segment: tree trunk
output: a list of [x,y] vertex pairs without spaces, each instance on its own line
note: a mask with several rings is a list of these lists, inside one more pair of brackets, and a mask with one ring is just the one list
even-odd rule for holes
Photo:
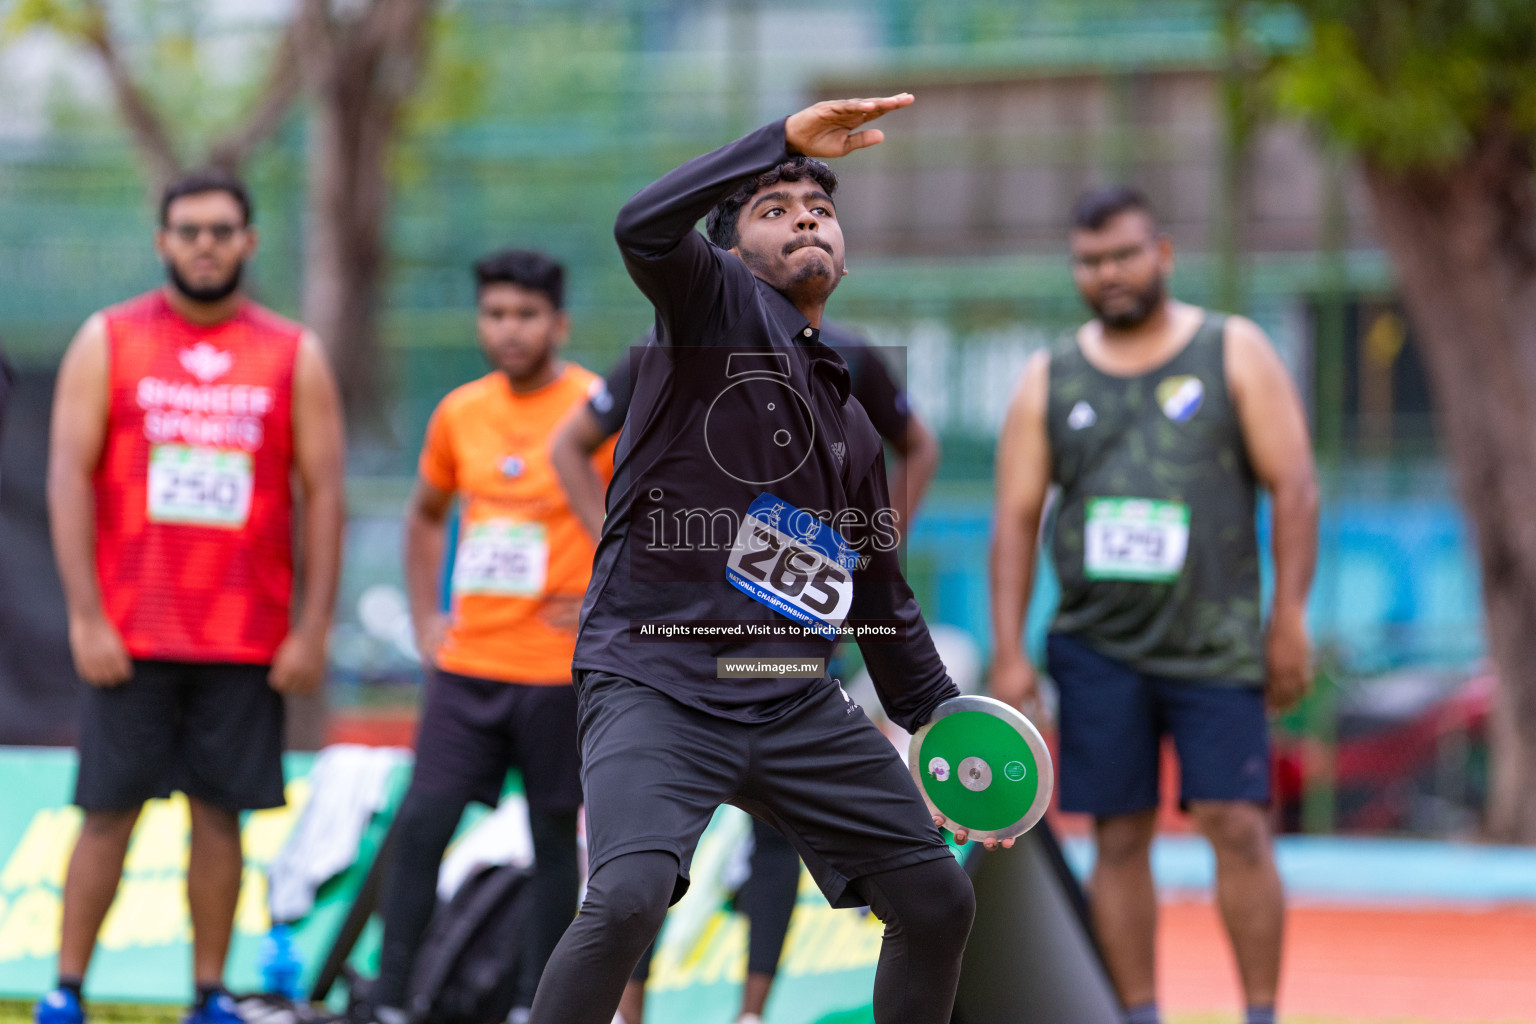
[[386,261],[385,236],[388,207],[387,159],[403,103],[416,85],[426,44],[426,24],[434,0],[376,0],[350,24],[336,24],[317,4],[309,7],[310,37],[304,60],[317,100],[310,153],[309,206],[303,310],[303,321],[317,332],[332,359],[351,432],[381,433],[387,430],[378,313]]
[[1486,823],[1487,834],[1497,841],[1536,844],[1536,191],[1533,187],[1532,140],[1496,120],[1459,163],[1439,171],[1398,172],[1377,165],[1366,168],[1378,229],[1391,254],[1429,375],[1439,418],[1454,463],[1460,496],[1475,528],[1491,657],[1499,682],[1497,703],[1490,720],[1492,775]]
[[315,115],[310,159],[309,192],[310,209],[302,305],[304,322],[319,334],[328,351],[337,378],[349,427],[373,431],[382,427],[382,380],[377,332],[377,307],[384,261],[382,222],[386,205],[384,171],[375,144],[358,136],[375,134],[369,126],[357,124],[361,113],[355,104],[348,108],[339,96],[320,104]]

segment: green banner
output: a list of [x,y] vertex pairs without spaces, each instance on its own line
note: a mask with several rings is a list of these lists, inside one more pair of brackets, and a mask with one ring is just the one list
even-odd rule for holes
[[[866,911],[831,909],[808,875],[802,874],[801,890],[764,1024],[793,1024],[873,1022],[869,1001],[884,926]],[[729,1024],[739,1016],[742,983],[745,977],[747,925],[745,918],[722,908],[711,915],[693,941],[683,944],[665,930],[654,960],[646,1007],[647,1024]]]
[[[32,999],[54,984],[64,871],[80,824],[80,812],[70,804],[76,763],[72,750],[0,749],[0,998]],[[89,998],[105,1002],[174,1003],[190,999],[190,924],[184,889],[189,821],[184,797],[148,802],[130,844],[122,885],[103,928],[85,989]],[[747,920],[729,909],[716,881],[699,878],[697,868],[713,854],[717,867],[741,833],[723,810],[701,841],[695,876],[700,899],[670,916],[654,960],[647,1007],[649,1024],[728,1024],[737,1017],[746,961]],[[805,873],[765,1024],[869,1024],[873,979],[883,926],[865,910],[832,910]],[[313,754],[287,755],[287,807],[248,814],[243,821],[245,871],[226,980],[234,992],[259,990],[258,948],[268,929],[266,867],[278,853],[308,800]],[[364,833],[357,862],[321,888],[313,911],[295,930],[308,988],[377,853],[410,776],[410,754],[404,750],[392,776],[389,802]],[[379,924],[375,918],[351,958],[365,975],[376,969]]]
[[[64,873],[80,824],[81,813],[70,804],[76,768],[73,750],[20,748],[0,751],[0,979],[0,997],[32,998],[52,987],[55,978]],[[191,996],[190,919],[184,890],[189,824],[186,801],[180,794],[146,804],[128,851],[122,884],[103,926],[85,989],[89,998],[115,1002],[186,1002]],[[284,808],[247,814],[242,824],[245,866],[227,975],[228,985],[236,992],[261,989],[257,965],[258,944],[268,931],[266,868],[282,846],[307,801],[313,754],[288,754],[285,759],[288,803]],[[367,872],[410,776],[410,757],[402,750],[400,764],[392,771],[389,803],[364,832],[357,863],[321,887],[313,912],[295,929],[295,940],[307,966],[305,985],[314,974]],[[377,936],[365,935],[354,957],[366,960],[376,953]]]

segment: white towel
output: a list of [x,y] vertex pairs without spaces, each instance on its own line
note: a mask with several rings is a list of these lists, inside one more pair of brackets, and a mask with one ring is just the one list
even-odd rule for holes
[[297,921],[311,910],[319,887],[354,863],[364,830],[386,801],[390,771],[410,757],[410,752],[399,748],[382,748],[343,744],[325,748],[317,757],[310,774],[310,796],[294,829],[268,869],[271,920],[281,923]]
[[449,901],[463,882],[484,867],[513,864],[525,868],[533,863],[532,841],[525,798],[514,794],[505,797],[493,812],[481,820],[453,845],[440,869],[436,891],[440,900]]

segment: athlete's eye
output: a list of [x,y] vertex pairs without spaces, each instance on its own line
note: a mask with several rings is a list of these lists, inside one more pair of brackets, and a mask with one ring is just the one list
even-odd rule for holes
[[764,217],[774,217],[784,213],[784,209],[781,207],[770,207],[764,212]]

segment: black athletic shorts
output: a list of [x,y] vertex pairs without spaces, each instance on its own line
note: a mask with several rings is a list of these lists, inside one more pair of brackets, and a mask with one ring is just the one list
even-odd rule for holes
[[130,681],[114,687],[85,687],[80,709],[79,763],[74,802],[86,811],[133,810],[148,799],[167,796],[178,790],[204,803],[234,811],[283,806],[284,702],[268,683],[269,665],[194,663],[135,660]]
[[779,830],[797,850],[831,905],[840,907],[863,905],[850,881],[865,876],[951,855],[894,746],[837,685],[813,689],[793,708],[773,721],[751,724],[715,717],[635,681],[594,669],[577,676],[590,872],[624,853],[659,850],[675,854],[681,867],[673,902],[686,891],[692,854],[715,809],[722,803],[732,803]]
[[418,731],[412,789],[449,799],[475,801],[493,806],[498,803],[509,767],[519,768],[530,810],[549,813],[573,813],[581,806],[580,751],[576,735],[576,698],[571,685],[531,685],[475,678],[437,670],[429,675],[424,709]]

